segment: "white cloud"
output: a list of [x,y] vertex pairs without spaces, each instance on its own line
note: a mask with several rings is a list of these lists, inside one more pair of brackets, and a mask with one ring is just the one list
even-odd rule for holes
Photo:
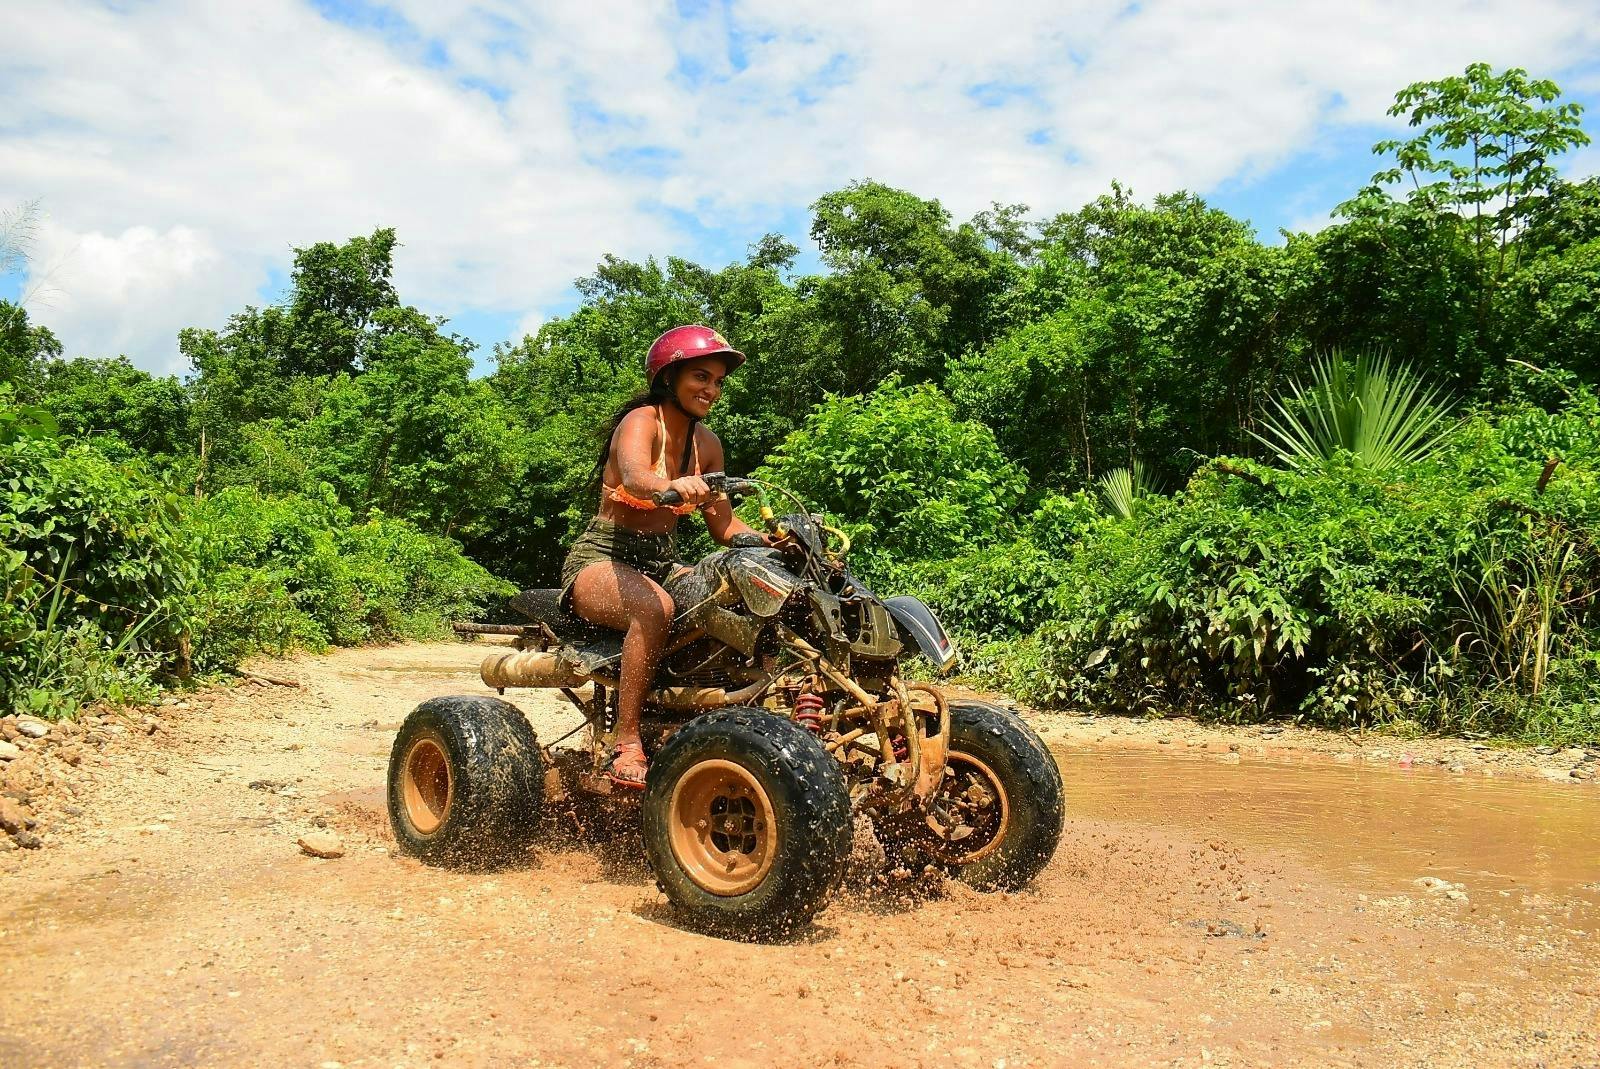
[[1575,181],[1584,179],[1600,174],[1600,143],[1592,143],[1591,145],[1574,152],[1561,163],[1561,172],[1564,178]]
[[524,337],[536,335],[546,320],[545,316],[538,312],[531,312],[524,315],[518,322],[507,339],[514,343],[520,343]]
[[[786,1],[745,0],[686,17],[671,0],[396,0],[409,34],[331,22],[296,0],[205,6],[158,0],[129,7],[29,0],[10,5],[0,81],[0,207],[42,196],[53,220],[52,256],[75,250],[38,313],[74,351],[127,351],[151,368],[169,362],[179,326],[219,324],[288,264],[290,247],[394,225],[402,238],[396,280],[406,298],[445,316],[471,311],[534,324],[568,299],[568,283],[605,253],[696,252],[669,212],[751,237],[825,191],[867,176],[939,197],[961,217],[1001,199],[1051,211],[1074,207],[1120,177],[1143,196],[1178,187],[1203,191],[1305,152],[1328,124],[1378,122],[1398,86],[1459,70],[1474,58],[1551,73],[1594,60],[1600,44],[1598,0],[1449,0],[1420,6],[1365,0],[1339,5],[1264,5],[1237,0],[967,3],[870,0],[808,12]],[[649,166],[627,164],[643,148]]]
[[[62,337],[69,354],[141,352],[150,339],[147,333],[152,314],[159,321],[179,324],[209,322],[237,293],[250,291],[252,268],[223,255],[207,235],[180,224],[159,232],[147,226],[130,227],[117,234],[98,232],[76,233],[46,220],[31,253],[33,269],[24,303],[38,320],[49,324],[92,324],[98,346],[86,351],[70,333]],[[142,362],[165,374],[183,371],[173,351]]]

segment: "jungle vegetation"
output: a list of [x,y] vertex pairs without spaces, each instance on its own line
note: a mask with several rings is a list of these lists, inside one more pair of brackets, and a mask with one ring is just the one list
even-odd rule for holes
[[579,283],[580,307],[490,354],[493,372],[475,378],[473,344],[403,301],[390,281],[397,236],[391,229],[298,250],[283,299],[183,331],[175,343],[191,369],[182,379],[151,376],[120,357],[79,357],[17,304],[0,303],[0,706],[64,716],[89,700],[138,700],[166,681],[228,669],[247,653],[437,633],[448,618],[494,610],[513,586],[552,582],[566,541],[590,513],[596,427],[641,384],[641,355],[657,332],[683,321],[715,325],[751,356],[713,417],[734,472],[756,472],[805,496],[853,534],[856,568],[876,587],[924,594],[960,632],[970,672],[1032,701],[1131,712],[1506,734],[1545,741],[1600,740],[1600,448],[1600,180],[1563,180],[1558,158],[1586,141],[1578,110],[1547,80],[1475,64],[1459,75],[1406,87],[1393,106],[1412,136],[1378,144],[1379,169],[1321,231],[1268,238],[1186,191],[1141,199],[1119,183],[1083,207],[1044,217],[1005,203],[958,222],[937,200],[863,180],[817,198],[810,231],[824,270],[797,273],[797,246],[768,234],[741,261],[715,269],[674,256],[635,262],[607,256]]

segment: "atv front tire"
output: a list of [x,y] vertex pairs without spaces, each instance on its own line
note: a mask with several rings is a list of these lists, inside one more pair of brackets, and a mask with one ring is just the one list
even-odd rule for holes
[[418,706],[403,723],[392,748],[388,774],[388,813],[400,850],[433,865],[489,869],[516,860],[525,853],[532,840],[543,793],[543,759],[531,727],[521,711],[506,701],[484,696],[450,696],[431,699]]
[[698,717],[673,734],[651,761],[642,807],[642,828],[647,859],[669,901],[692,926],[720,934],[755,937],[782,934],[809,923],[826,904],[842,878],[851,845],[851,809],[842,769],[808,730],[786,719],[755,709],[736,707]]
[[[931,806],[928,820],[934,856],[957,878],[979,890],[1015,890],[1027,884],[1047,865],[1058,845],[1064,821],[1063,785],[1058,767],[1043,742],[1019,716],[998,706],[975,700],[951,701],[950,771]],[[974,830],[959,841],[947,841],[938,834],[941,819],[946,824],[962,823]]]

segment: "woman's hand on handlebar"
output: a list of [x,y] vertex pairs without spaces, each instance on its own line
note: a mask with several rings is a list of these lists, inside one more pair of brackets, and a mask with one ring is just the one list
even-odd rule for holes
[[704,504],[714,499],[716,494],[707,481],[699,476],[684,476],[673,480],[668,485],[667,490],[676,492],[682,502],[698,505]]

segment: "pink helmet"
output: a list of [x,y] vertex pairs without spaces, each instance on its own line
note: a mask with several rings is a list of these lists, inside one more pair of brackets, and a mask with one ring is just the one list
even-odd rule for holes
[[648,351],[646,362],[647,379],[653,383],[659,373],[674,363],[701,357],[719,355],[724,357],[730,372],[738,368],[746,359],[742,353],[734,349],[716,330],[700,325],[683,325],[668,330],[657,338]]

